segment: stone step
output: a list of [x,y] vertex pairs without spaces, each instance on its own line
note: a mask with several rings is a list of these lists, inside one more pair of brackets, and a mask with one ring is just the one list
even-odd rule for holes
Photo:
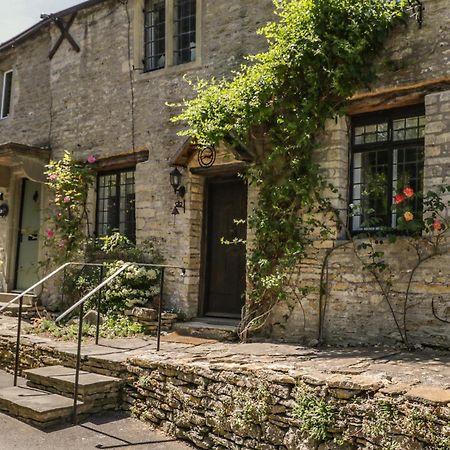
[[[0,303],[7,303],[15,298],[20,294],[18,293],[7,293],[1,292],[0,295]],[[32,294],[28,294],[23,297],[23,304],[33,306],[37,304],[38,302],[38,297]]]
[[[18,303],[13,303],[5,308],[0,314],[4,314],[10,316],[17,317],[19,309],[19,307]],[[23,304],[22,311],[25,317],[26,316],[36,311],[36,307],[31,305],[25,304]],[[0,302],[0,309],[5,306],[8,302]]]
[[[121,379],[84,371],[80,371],[79,380],[79,398],[84,404],[83,411],[91,413],[101,409],[114,409],[118,406],[119,392]],[[48,366],[39,368],[27,370],[24,373],[28,381],[28,386],[34,387],[58,394],[72,399],[74,394],[75,369],[69,368],[62,366]]]
[[[0,389],[0,411],[30,423],[41,428],[45,428],[70,420],[73,412],[73,400],[59,395],[28,387],[22,386],[11,387]],[[77,402],[82,407],[83,403]]]
[[207,339],[212,339],[220,341],[236,341],[238,338],[237,331],[238,321],[233,319],[224,319],[200,318],[189,322],[175,323],[172,328],[177,331],[180,335],[184,335]]

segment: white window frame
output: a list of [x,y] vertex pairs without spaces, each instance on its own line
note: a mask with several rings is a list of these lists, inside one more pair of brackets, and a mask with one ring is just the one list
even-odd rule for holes
[[[12,94],[13,80],[13,69],[6,71],[3,72],[2,89],[1,101],[0,110],[0,119],[5,119],[11,115]],[[6,79],[9,73],[10,75],[11,73],[11,93],[9,101],[9,110],[7,115],[4,115],[5,100],[6,88]]]

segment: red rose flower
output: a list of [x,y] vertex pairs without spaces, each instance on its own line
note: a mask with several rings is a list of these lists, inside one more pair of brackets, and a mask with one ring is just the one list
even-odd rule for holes
[[412,188],[408,187],[407,187],[403,189],[403,193],[407,198],[411,198],[414,194],[414,190]]
[[398,205],[399,204],[400,204],[407,199],[406,198],[404,194],[398,194],[394,196],[394,203]]
[[435,220],[433,224],[433,227],[435,231],[440,231],[442,228],[442,224],[439,220]]

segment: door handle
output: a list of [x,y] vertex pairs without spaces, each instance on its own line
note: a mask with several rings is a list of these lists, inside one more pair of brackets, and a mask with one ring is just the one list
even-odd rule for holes
[[29,235],[28,236],[28,241],[37,241],[38,239],[38,235],[36,234],[31,234]]

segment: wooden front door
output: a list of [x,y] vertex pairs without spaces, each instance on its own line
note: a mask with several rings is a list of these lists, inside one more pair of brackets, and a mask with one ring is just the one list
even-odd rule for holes
[[[240,318],[244,299],[246,283],[246,250],[245,243],[226,244],[222,241],[232,241],[236,238],[246,240],[247,216],[247,186],[243,179],[236,178],[212,180],[207,183],[207,211],[206,240],[205,295],[203,312],[205,316]],[[236,223],[236,220],[245,220],[245,223]]]
[[39,243],[38,239],[40,226],[40,205],[41,185],[28,179],[24,179],[22,187],[22,198],[20,216],[20,225],[18,235],[18,241],[15,283],[14,289],[20,291],[26,290],[38,281],[38,257]]

